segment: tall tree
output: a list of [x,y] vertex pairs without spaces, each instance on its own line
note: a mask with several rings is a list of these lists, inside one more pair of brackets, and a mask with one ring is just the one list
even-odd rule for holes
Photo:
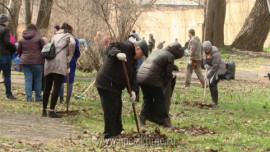
[[31,0],[24,0],[25,8],[25,28],[31,23],[32,15],[31,4]]
[[16,40],[18,36],[17,34],[17,30],[19,17],[20,7],[21,9],[22,0],[10,0],[9,3],[9,7],[8,5],[9,10],[9,14],[10,20],[9,27],[10,33],[12,33]]
[[251,11],[242,28],[236,37],[234,41],[231,46],[234,48],[242,49],[243,50],[258,51],[262,51],[263,49],[264,44],[267,38],[270,28],[270,16],[267,5],[267,1],[265,0],[256,0],[255,4]]
[[224,26],[226,10],[226,0],[208,0],[207,5],[206,15],[205,24],[205,29],[204,40],[208,40],[212,42],[212,44],[218,47],[223,47],[224,45]]
[[[38,28],[42,31],[41,32],[45,32],[48,28],[50,20],[51,12],[53,4],[53,0],[41,0],[40,3],[38,15],[37,20],[37,24],[36,22],[37,28]],[[46,33],[42,33],[44,34]]]
[[0,0],[0,5],[1,3],[0,8],[0,14],[5,14],[7,12],[5,6],[7,5],[6,0]]

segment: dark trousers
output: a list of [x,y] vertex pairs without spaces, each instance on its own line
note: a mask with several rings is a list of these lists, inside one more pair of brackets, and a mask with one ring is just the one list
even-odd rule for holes
[[105,123],[104,130],[104,137],[105,139],[113,137],[119,135],[123,130],[121,115],[122,111],[122,102],[121,95],[122,97],[122,92],[121,90],[117,90],[117,92],[113,92],[104,90],[105,89],[98,88],[98,92],[100,96],[101,100],[102,107],[104,112],[104,119]]
[[4,81],[6,92],[6,97],[8,97],[12,96],[11,89],[11,56],[9,55],[0,55],[0,71],[3,71]]
[[64,78],[64,75],[57,74],[53,73],[49,74],[45,77],[45,87],[43,95],[43,109],[47,109],[48,102],[50,95],[50,93],[53,85],[53,90],[51,98],[51,102],[50,109],[53,110],[54,110],[57,103],[57,99],[58,99],[61,86],[62,83]]
[[210,90],[211,94],[212,100],[215,104],[218,104],[218,86],[217,86],[220,80],[220,79],[224,79],[225,77],[225,75],[219,75],[217,79],[215,77],[213,80],[209,85]]
[[167,83],[164,87],[165,104],[166,106],[166,112],[169,114],[171,102],[171,98],[173,94],[174,89],[176,82],[176,78],[177,77],[173,78],[167,82]]
[[144,103],[143,101],[142,109],[140,115],[141,117],[145,117],[146,119],[155,123],[160,124],[162,125],[164,119],[169,117],[167,112],[166,111],[165,99],[164,94],[164,90],[162,87],[158,87],[145,85],[141,85],[141,88],[143,93],[143,97]]

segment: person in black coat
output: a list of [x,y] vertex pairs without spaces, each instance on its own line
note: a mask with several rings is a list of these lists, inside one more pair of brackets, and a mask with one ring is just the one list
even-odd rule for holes
[[125,76],[122,61],[125,61],[129,78],[130,80],[132,90],[131,95],[132,93],[131,100],[135,102],[136,96],[135,92],[136,90],[136,76],[137,60],[143,56],[148,56],[148,48],[147,44],[145,40],[141,40],[134,43],[131,42],[121,43],[120,42],[112,43],[109,46],[105,51],[105,59],[103,64],[97,74],[95,86],[97,87],[101,100],[102,106],[104,113],[105,128],[104,129],[104,137],[105,139],[114,137],[120,134],[123,130],[121,118],[122,108],[122,101],[121,97],[122,95],[122,91],[126,88],[127,84],[125,80]]
[[165,127],[171,127],[170,119],[168,115],[168,110],[165,108],[167,107],[165,99],[165,95],[164,91],[166,87],[168,82],[169,82],[174,78],[173,71],[174,60],[183,57],[184,52],[181,46],[177,41],[173,44],[168,46],[164,49],[155,51],[150,55],[142,65],[139,70],[137,76],[137,82],[141,87],[143,94],[143,98],[144,102],[142,108],[140,116],[141,124],[145,125],[146,120],[148,120],[164,126]]
[[3,71],[5,88],[6,88],[6,98],[11,100],[15,100],[16,99],[13,95],[11,91],[11,59],[12,53],[14,53],[16,52],[16,48],[14,44],[10,42],[10,33],[7,27],[9,23],[9,19],[6,15],[2,14],[0,16],[0,71]]

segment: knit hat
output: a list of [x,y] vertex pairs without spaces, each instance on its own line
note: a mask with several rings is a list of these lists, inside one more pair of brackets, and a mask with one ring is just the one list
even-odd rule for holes
[[212,48],[212,45],[210,41],[204,41],[203,44],[203,50],[207,50]]
[[195,30],[193,29],[189,29],[188,32],[194,36],[195,36]]
[[1,24],[5,22],[9,21],[9,19],[7,15],[3,14],[1,14],[0,17],[0,24]]
[[57,31],[60,30],[60,26],[59,25],[55,25],[54,27]]
[[148,46],[145,40],[143,39],[141,40],[136,42],[137,46],[138,44],[139,46],[143,52],[146,57],[148,57]]

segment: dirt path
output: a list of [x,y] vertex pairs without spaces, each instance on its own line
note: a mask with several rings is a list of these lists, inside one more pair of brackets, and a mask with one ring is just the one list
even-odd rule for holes
[[30,114],[22,114],[16,113],[2,112],[1,110],[0,115],[0,137],[11,138],[18,140],[25,141],[33,143],[45,143],[49,141],[55,140],[60,138],[73,137],[77,136],[79,134],[73,126],[66,124],[60,119],[55,119],[47,118],[49,117],[44,118],[38,115]]

